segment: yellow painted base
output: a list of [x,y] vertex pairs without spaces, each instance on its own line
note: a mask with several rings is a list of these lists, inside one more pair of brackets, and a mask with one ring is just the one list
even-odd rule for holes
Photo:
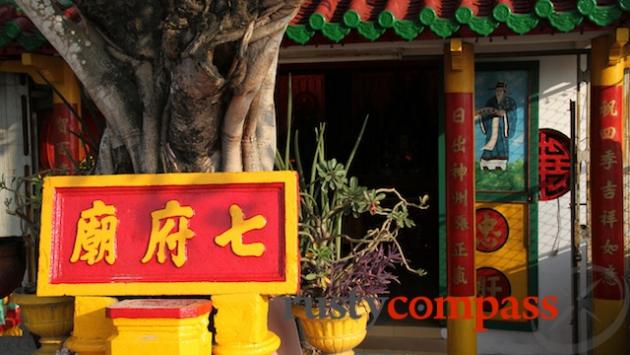
[[269,355],[279,348],[281,341],[279,337],[272,332],[268,332],[266,337],[263,341],[255,343],[235,343],[219,345],[216,345],[213,352],[213,355],[234,355],[238,354],[257,355]]
[[[466,302],[457,302],[458,319],[449,319],[447,321],[447,347],[449,355],[477,355],[476,321],[474,317],[476,313],[476,297],[468,297],[470,306],[471,304],[473,319],[465,319],[466,309]],[[450,318],[454,315],[449,314],[449,318]]]
[[105,297],[76,297],[75,302],[74,325],[74,329],[71,337],[67,340],[66,345],[69,349],[81,355],[105,355],[108,338],[113,334],[114,330],[111,319],[106,317],[106,308],[111,305],[117,302],[117,298]]
[[233,295],[212,296],[213,307],[218,310],[214,320],[216,331],[216,344],[214,348],[214,355],[270,355],[280,346],[280,340],[275,334],[268,330],[267,324],[268,308],[268,298],[257,294],[237,294]]
[[56,355],[58,351],[62,348],[65,338],[50,338],[40,338],[39,342],[41,346],[38,350],[33,353],[35,355]]
[[184,355],[212,355],[212,334],[207,330],[208,324],[208,313],[195,318],[173,319],[135,319],[117,318],[113,320],[115,333],[110,339],[106,353],[108,355],[155,354]]
[[630,354],[626,333],[627,325],[625,319],[625,314],[627,314],[627,309],[623,314],[623,300],[605,300],[594,298],[593,303],[593,343],[594,348],[593,355]]
[[311,345],[327,354],[346,355],[354,355],[353,349],[363,341],[367,334],[366,329],[369,316],[369,307],[365,304],[357,306],[357,314],[360,318],[354,319],[347,314],[344,318],[338,319],[334,319],[327,317],[321,320],[318,316],[318,312],[315,308],[313,312],[316,317],[311,319],[307,315],[304,307],[295,307],[293,310],[294,315],[299,319],[307,339]]

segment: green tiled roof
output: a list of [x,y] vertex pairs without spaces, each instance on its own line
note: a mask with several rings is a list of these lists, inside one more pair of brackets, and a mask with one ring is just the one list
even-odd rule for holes
[[354,31],[366,40],[373,41],[378,40],[389,30],[402,40],[413,40],[423,31],[430,31],[438,37],[447,38],[465,30],[475,35],[488,36],[496,32],[498,28],[503,27],[515,34],[526,34],[546,23],[558,32],[569,32],[575,30],[577,26],[587,21],[593,26],[604,27],[613,24],[621,18],[624,12],[630,11],[630,0],[438,0],[307,0],[291,23],[287,31],[287,37],[299,44],[306,44],[318,32],[330,40],[337,43]]

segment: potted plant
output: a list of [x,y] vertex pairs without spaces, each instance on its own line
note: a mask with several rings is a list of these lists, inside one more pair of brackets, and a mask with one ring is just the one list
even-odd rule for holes
[[[410,266],[397,239],[400,229],[414,227],[414,223],[409,216],[409,209],[427,209],[428,196],[419,197],[414,201],[406,200],[395,188],[379,188],[371,189],[360,185],[356,177],[349,176],[348,170],[351,165],[367,123],[367,117],[345,165],[334,158],[328,158],[325,153],[325,125],[321,124],[316,131],[316,149],[308,171],[304,169],[298,147],[298,132],[294,133],[294,155],[290,154],[291,139],[287,137],[285,155],[277,157],[277,168],[287,170],[297,169],[300,175],[301,205],[299,228],[301,259],[301,289],[298,300],[317,300],[326,304],[319,304],[317,308],[300,306],[293,307],[294,315],[298,318],[307,340],[314,347],[331,354],[353,354],[352,350],[366,337],[366,326],[369,316],[369,308],[366,302],[359,302],[352,314],[347,303],[343,313],[339,311],[337,300],[351,298],[378,302],[378,296],[387,293],[387,285],[398,280],[393,273],[394,266],[403,265],[407,270],[422,276],[426,272]],[[348,233],[348,225],[366,216],[374,225],[369,229],[359,233]],[[329,314],[320,314],[323,309]]]

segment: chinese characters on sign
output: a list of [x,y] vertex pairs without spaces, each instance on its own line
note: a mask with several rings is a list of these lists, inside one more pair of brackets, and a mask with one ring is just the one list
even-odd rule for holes
[[571,142],[570,138],[561,132],[550,128],[541,128],[539,131],[539,177],[540,185],[539,200],[546,201],[556,199],[570,191],[571,165]]
[[246,220],[243,211],[239,206],[234,204],[230,208],[230,214],[232,223],[232,227],[226,232],[215,238],[215,243],[223,248],[230,243],[233,251],[236,255],[243,256],[260,256],[264,253],[265,247],[262,243],[243,244],[243,234],[249,231],[257,229],[262,229],[266,224],[266,220],[262,215],[258,215]]
[[488,253],[493,252],[498,250],[507,242],[509,234],[509,226],[507,220],[501,213],[494,209],[490,208],[479,208],[476,212],[477,228],[476,249],[479,251]]
[[[479,297],[493,297],[497,299],[501,308],[505,306],[502,300],[512,295],[511,286],[509,279],[503,272],[491,267],[482,267],[477,269],[477,293]],[[484,304],[484,311],[490,311],[486,308],[488,305]]]
[[92,208],[82,211],[77,226],[77,230],[74,249],[71,258],[71,262],[84,261],[90,266],[104,259],[110,265],[116,261],[116,231],[118,223],[115,206],[106,205],[100,200],[95,200],[93,204]]
[[[157,261],[162,264],[165,262],[166,256],[165,249],[167,245],[170,252],[173,263],[176,267],[180,267],[187,261],[185,241],[194,237],[195,233],[189,229],[189,225],[188,221],[193,217],[194,213],[193,209],[189,206],[182,207],[177,201],[172,200],[167,202],[165,208],[151,213],[152,221],[152,227],[149,242],[149,246],[141,262],[146,263],[150,261],[157,250]],[[177,226],[178,228],[177,233],[172,230]]]
[[[194,237],[195,233],[189,228],[189,220],[194,216],[194,210],[189,206],[181,206],[178,201],[172,200],[167,202],[165,208],[151,213],[152,221],[152,227],[147,250],[141,262],[146,263],[152,260],[156,254],[158,263],[163,264],[166,259],[166,248],[171,252],[171,260],[176,267],[182,267],[187,260],[186,241]],[[82,212],[78,224],[74,250],[71,261],[76,262],[80,259],[91,265],[104,259],[110,265],[116,261],[116,227],[118,220],[115,214],[115,208],[110,205],[104,205],[102,201],[96,200],[93,208]],[[239,256],[262,256],[265,248],[263,243],[243,244],[243,233],[264,227],[267,221],[261,214],[245,221],[243,210],[237,205],[231,205],[230,210],[233,225],[229,230],[215,238],[216,244],[222,247],[232,244],[232,251]],[[79,256],[83,248],[84,254]]]
[[595,270],[593,284],[595,285],[594,296],[600,299],[619,299],[623,297],[623,290],[621,276],[618,270],[623,270],[624,264],[623,247],[623,238],[622,153],[622,143],[621,139],[622,125],[622,85],[615,86],[593,86],[592,92],[591,127],[591,139],[592,171],[597,173],[591,173],[591,193],[593,220],[593,265]]
[[450,197],[447,201],[447,233],[449,250],[448,255],[448,260],[449,295],[458,296],[475,296],[474,276],[474,219],[473,215],[474,203],[474,180],[473,121],[473,100],[472,93],[447,93],[446,129],[447,151],[446,155],[447,173],[446,180],[447,192]]
[[120,176],[53,177],[45,179],[41,251],[42,256],[38,289],[42,295],[89,295],[206,294],[249,291],[266,294],[291,293],[297,291],[299,258],[297,243],[297,175],[293,172],[260,172],[252,173],[176,174]]

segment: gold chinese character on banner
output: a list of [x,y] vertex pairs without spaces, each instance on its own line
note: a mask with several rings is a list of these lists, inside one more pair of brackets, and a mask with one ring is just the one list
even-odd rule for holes
[[614,140],[614,139],[616,135],[616,128],[614,127],[605,127],[607,128],[602,128],[600,131],[600,135],[601,139],[606,140]]
[[609,101],[602,101],[600,108],[600,113],[601,117],[604,117],[610,115],[615,117],[618,116],[618,113],[616,105],[616,100],[613,100]]
[[450,255],[460,257],[464,257],[468,256],[468,254],[465,247],[465,243],[463,242],[456,242],[453,247],[453,253]]
[[455,273],[453,283],[454,285],[467,284],[468,284],[468,281],[466,277],[466,273],[465,270],[466,270],[463,266],[459,265],[455,267]]
[[231,228],[215,238],[215,243],[223,248],[230,243],[233,253],[239,256],[261,256],[265,250],[265,245],[262,243],[257,243],[243,244],[243,235],[249,231],[261,229],[266,225],[267,222],[263,215],[257,215],[249,219],[245,219],[245,215],[240,206],[234,204],[229,207],[229,212],[231,220]]
[[453,121],[456,123],[463,123],[465,118],[465,109],[462,107],[458,108],[453,112]]
[[477,231],[479,232],[477,235],[477,247],[480,251],[480,246],[487,250],[495,250],[501,242],[503,236],[503,232],[494,228],[498,225],[498,220],[488,214],[490,213],[484,212],[481,221],[477,225]]
[[81,212],[77,225],[77,232],[73,252],[70,260],[73,264],[80,260],[85,261],[88,265],[92,265],[103,260],[107,263],[111,265],[116,261],[116,232],[118,224],[115,207],[111,205],[106,205],[102,200],[96,200],[92,202],[92,207]]
[[504,291],[503,287],[501,285],[501,277],[497,276],[482,276],[477,279],[477,294],[484,296],[496,297]]
[[600,160],[600,166],[606,170],[610,170],[614,164],[617,164],[617,161],[615,153],[612,150],[608,149],[601,155]]
[[458,136],[453,140],[452,147],[452,151],[455,152],[465,152],[465,148],[466,140],[462,135]]
[[453,200],[455,204],[466,205],[468,201],[467,200],[467,190],[462,190],[464,191],[455,191],[453,194]]
[[614,244],[611,243],[609,238],[607,238],[605,243],[599,247],[602,249],[602,253],[606,255],[613,255],[618,249],[618,245]]
[[170,200],[166,204],[164,209],[154,211],[151,213],[152,225],[149,244],[141,263],[147,263],[157,254],[157,261],[162,265],[166,259],[166,248],[170,251],[171,260],[176,267],[182,267],[187,260],[186,242],[195,236],[195,233],[189,229],[189,219],[193,217],[194,212],[191,206],[181,206],[177,200]]
[[604,283],[610,286],[621,285],[621,281],[617,274],[617,271],[614,266],[610,265],[607,267],[601,272]]
[[464,181],[463,180],[467,173],[467,167],[465,166],[461,163],[454,165],[451,170],[451,172],[453,176],[454,177],[460,181]]
[[617,185],[612,182],[609,179],[605,185],[601,187],[602,193],[604,199],[613,199],[616,195],[616,191]]
[[465,231],[469,229],[468,218],[467,220],[466,216],[460,215],[456,217],[455,224],[456,229],[457,229],[461,231]]
[[600,221],[604,226],[609,228],[613,228],[615,223],[618,221],[616,217],[616,211],[614,210],[605,210],[607,211],[602,211],[602,215],[600,215]]

